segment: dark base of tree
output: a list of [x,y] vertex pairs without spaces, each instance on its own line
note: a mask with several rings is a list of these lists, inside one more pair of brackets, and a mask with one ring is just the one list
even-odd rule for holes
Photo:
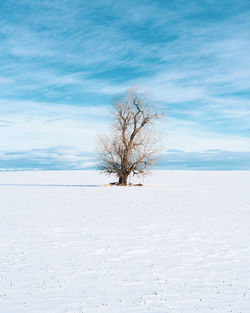
[[143,186],[143,184],[139,183],[137,184],[127,183],[127,185],[123,185],[118,182],[113,182],[108,185],[113,186]]
[[127,184],[128,176],[123,175],[125,176],[120,176],[119,179],[118,185],[127,186],[128,182]]

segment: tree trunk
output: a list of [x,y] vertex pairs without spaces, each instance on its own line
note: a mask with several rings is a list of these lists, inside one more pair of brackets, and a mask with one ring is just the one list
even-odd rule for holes
[[127,182],[128,176],[126,175],[121,175],[119,178],[119,185],[126,186],[127,186]]

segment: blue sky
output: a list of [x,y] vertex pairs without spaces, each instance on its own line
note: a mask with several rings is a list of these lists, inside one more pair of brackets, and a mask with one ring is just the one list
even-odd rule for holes
[[96,133],[108,130],[110,103],[113,95],[134,86],[149,93],[154,100],[162,104],[167,112],[161,128],[164,133],[162,168],[210,169],[250,169],[250,14],[250,2],[246,0],[232,1],[216,1],[210,0],[198,1],[146,1],[131,0],[123,1],[106,0],[102,1],[59,0],[47,1],[25,0],[21,1],[8,0],[0,2],[0,169],[77,169],[94,167]]

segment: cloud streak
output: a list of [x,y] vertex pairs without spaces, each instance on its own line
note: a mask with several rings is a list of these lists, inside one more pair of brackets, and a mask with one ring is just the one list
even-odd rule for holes
[[78,150],[74,147],[67,146],[57,146],[44,149],[35,149],[23,151],[5,151],[0,154],[1,166],[0,170],[16,171],[17,170],[72,170],[87,169],[91,169],[95,168],[95,157],[93,153],[86,152]]
[[[97,169],[96,164],[96,157],[95,153],[91,153],[84,151],[72,146],[56,146],[44,149],[35,149],[23,151],[7,151],[0,153],[0,160],[1,164],[0,171],[37,170],[76,170]],[[161,156],[160,161],[157,166],[157,169],[180,170],[250,170],[250,152],[234,152],[219,150],[209,150],[197,152],[186,152],[179,150],[170,150]]]

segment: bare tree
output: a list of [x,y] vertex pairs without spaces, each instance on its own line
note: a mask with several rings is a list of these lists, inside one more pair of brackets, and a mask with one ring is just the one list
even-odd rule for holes
[[111,128],[111,133],[108,135],[99,135],[98,142],[98,151],[99,169],[108,174],[115,174],[118,178],[118,184],[126,187],[129,175],[145,175],[149,173],[151,168],[155,161],[158,148],[159,137],[154,130],[154,122],[158,119],[160,115],[153,102],[150,101],[146,94],[140,94],[135,88],[131,88],[123,94],[114,98],[112,111],[113,121]]

